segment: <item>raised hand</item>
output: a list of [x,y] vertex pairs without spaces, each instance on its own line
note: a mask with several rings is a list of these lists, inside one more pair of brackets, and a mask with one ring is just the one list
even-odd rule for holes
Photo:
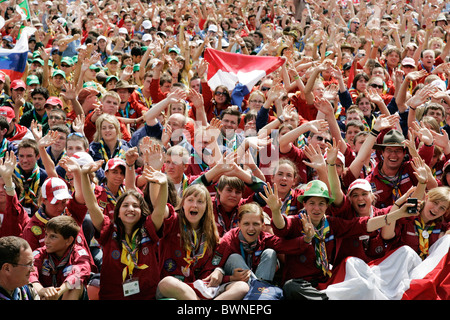
[[167,183],[167,175],[158,170],[153,169],[151,166],[147,166],[149,167],[146,167],[142,174],[143,176],[148,182],[162,185],[163,184]]
[[278,195],[278,190],[276,182],[275,184],[274,182],[273,189],[270,186],[270,184],[264,186],[264,194],[261,193],[263,192],[259,192],[260,197],[264,200],[271,210],[273,212],[279,212],[282,206],[282,202]]
[[10,152],[6,152],[4,158],[0,160],[0,175],[3,179],[7,178],[11,178],[14,173],[17,162],[16,156],[15,155],[13,151],[8,151]]

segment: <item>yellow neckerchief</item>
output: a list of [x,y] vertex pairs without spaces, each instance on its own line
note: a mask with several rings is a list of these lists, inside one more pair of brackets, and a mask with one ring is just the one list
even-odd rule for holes
[[[435,226],[435,222],[433,222],[429,225],[427,226],[425,222],[423,221],[422,217],[421,217],[414,220],[418,235],[419,235],[419,246],[420,252],[419,256],[423,259],[424,259],[428,256],[429,252],[429,237],[431,234]],[[428,236],[424,236],[424,235],[428,234]]]
[[136,229],[133,234],[131,239],[131,241],[127,234],[124,241],[123,239],[122,244],[121,263],[125,264],[122,274],[123,278],[124,282],[128,274],[131,278],[134,268],[145,269],[149,267],[145,264],[138,264],[138,251],[140,247],[137,241],[137,235],[140,229]]

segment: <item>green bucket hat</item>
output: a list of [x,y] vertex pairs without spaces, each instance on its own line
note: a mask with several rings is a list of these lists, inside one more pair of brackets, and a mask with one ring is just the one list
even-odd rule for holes
[[304,193],[301,195],[297,197],[298,201],[303,202],[304,198],[307,197],[322,197],[328,199],[329,204],[335,200],[331,197],[330,197],[327,185],[322,181],[320,180],[313,180],[308,183],[303,189],[304,189]]

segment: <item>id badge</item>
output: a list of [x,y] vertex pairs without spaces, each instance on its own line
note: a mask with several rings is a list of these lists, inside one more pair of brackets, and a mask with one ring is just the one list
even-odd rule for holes
[[124,295],[125,297],[140,293],[138,278],[127,279],[123,284],[123,289]]

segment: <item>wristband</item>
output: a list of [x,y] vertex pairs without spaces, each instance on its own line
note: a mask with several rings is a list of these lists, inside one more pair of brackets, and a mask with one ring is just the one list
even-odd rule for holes
[[409,105],[409,109],[413,110],[414,111],[417,109],[415,108],[414,108],[410,106]]
[[15,185],[13,182],[11,187],[6,187],[8,186],[4,185],[4,189],[6,192],[10,192],[15,191],[16,186]]
[[326,161],[327,165],[331,166],[335,166],[336,164],[337,163],[332,164],[327,162]]

